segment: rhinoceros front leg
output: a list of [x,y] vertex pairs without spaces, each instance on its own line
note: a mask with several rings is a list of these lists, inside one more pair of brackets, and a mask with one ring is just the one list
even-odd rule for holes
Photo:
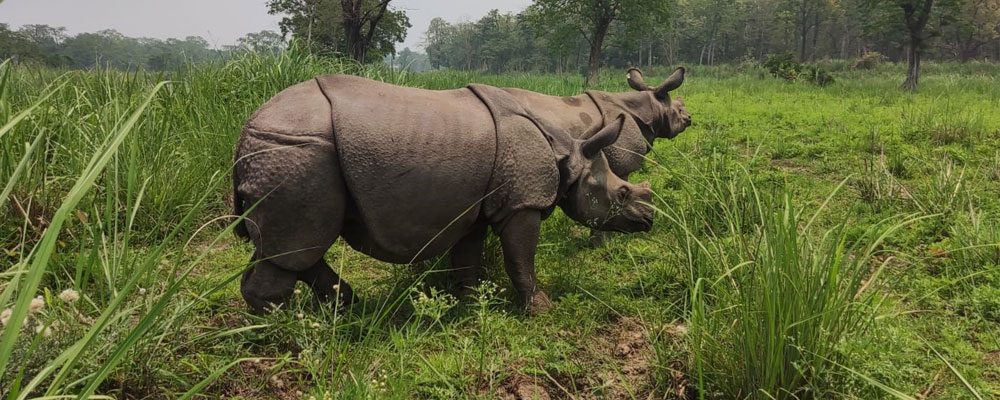
[[275,310],[287,304],[292,295],[296,281],[296,274],[278,266],[268,259],[258,259],[255,254],[255,263],[243,275],[241,281],[241,293],[255,314],[262,315]]
[[473,226],[471,231],[454,245],[451,250],[451,258],[455,280],[459,284],[458,291],[459,297],[465,298],[472,294],[474,289],[478,285],[482,275],[483,269],[483,250],[487,229],[487,224],[478,224]]
[[352,303],[355,299],[353,290],[349,284],[341,279],[325,260],[321,258],[311,267],[303,271],[297,273],[297,279],[308,285],[314,293],[316,300],[320,302],[326,302],[336,299],[345,305]]
[[535,315],[545,312],[551,307],[551,302],[538,283],[534,267],[534,259],[538,243],[541,220],[541,213],[537,210],[519,210],[509,217],[502,226],[494,226],[494,231],[498,233],[500,238],[503,252],[505,268],[514,286],[521,298],[528,314]]

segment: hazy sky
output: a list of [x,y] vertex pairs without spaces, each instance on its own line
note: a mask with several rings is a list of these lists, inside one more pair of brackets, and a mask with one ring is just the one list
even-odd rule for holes
[[[178,38],[195,35],[203,37],[216,46],[231,44],[246,33],[264,30],[278,30],[279,16],[268,15],[265,0],[0,0],[0,22],[17,27],[26,24],[43,24],[66,27],[70,34],[111,28],[131,37]],[[504,12],[518,12],[529,4],[532,0],[393,0],[390,7],[405,10],[413,25],[400,49],[407,46],[414,48],[419,47],[431,19],[440,16],[451,22],[478,19],[494,8]]]

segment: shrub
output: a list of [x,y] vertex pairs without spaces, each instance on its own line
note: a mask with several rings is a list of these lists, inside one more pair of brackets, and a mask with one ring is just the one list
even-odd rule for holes
[[773,76],[782,78],[788,80],[796,80],[803,65],[794,60],[794,56],[790,53],[785,53],[769,56],[763,65]]
[[678,209],[668,207],[662,212],[672,223],[671,230],[680,246],[691,281],[688,345],[690,349],[693,374],[698,380],[699,391],[715,398],[774,399],[829,398],[844,384],[839,366],[850,362],[851,355],[842,351],[842,345],[864,337],[873,320],[876,296],[872,285],[885,265],[880,249],[884,238],[911,220],[893,224],[886,222],[873,225],[852,239],[848,238],[848,224],[839,225],[821,233],[811,234],[809,229],[817,214],[827,209],[826,202],[810,217],[793,206],[789,196],[762,197],[747,176],[733,178],[730,183],[752,193],[747,200],[756,211],[757,228],[746,232],[733,225],[727,230],[716,229],[706,238],[689,227],[711,223],[690,208]]
[[873,69],[886,60],[886,57],[879,53],[874,51],[866,51],[862,56],[855,60],[851,66],[851,69],[856,70],[868,70]]
[[825,86],[834,82],[832,75],[819,65],[808,65],[800,63],[794,60],[794,56],[790,53],[783,53],[785,54],[772,55],[763,63],[764,67],[770,72],[772,76],[779,77],[791,81],[804,80],[821,86]]

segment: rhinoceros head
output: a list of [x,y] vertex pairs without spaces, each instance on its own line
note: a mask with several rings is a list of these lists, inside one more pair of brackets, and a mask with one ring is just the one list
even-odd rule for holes
[[620,115],[616,120],[588,139],[583,140],[571,138],[567,135],[548,135],[557,158],[560,171],[561,186],[565,187],[564,195],[558,200],[558,204],[569,217],[587,226],[598,230],[628,232],[647,231],[652,227],[653,211],[651,207],[652,193],[648,182],[635,185],[623,180],[612,172],[602,149],[616,141],[623,127],[624,115]]
[[657,137],[664,137],[672,139],[691,125],[691,115],[686,108],[683,100],[680,96],[672,99],[668,93],[680,87],[684,79],[685,71],[684,67],[679,67],[658,87],[650,87],[644,81],[641,71],[635,68],[629,69],[627,79],[629,86],[638,91],[651,91],[654,97],[653,112],[655,116],[651,122]]

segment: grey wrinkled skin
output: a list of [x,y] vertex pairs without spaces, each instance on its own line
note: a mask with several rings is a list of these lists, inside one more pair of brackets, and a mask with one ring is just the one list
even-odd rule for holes
[[355,249],[380,260],[396,263],[418,262],[451,250],[452,263],[463,286],[474,285],[482,265],[482,248],[488,226],[500,236],[506,270],[531,315],[546,310],[550,303],[535,277],[534,258],[540,223],[558,205],[573,219],[595,229],[626,232],[649,231],[652,222],[651,195],[648,184],[633,185],[615,175],[602,150],[619,139],[628,119],[617,115],[587,138],[544,121],[505,90],[476,84],[462,89],[438,91],[401,87],[351,76],[327,75],[289,87],[256,111],[247,122],[237,145],[233,175],[235,213],[247,215],[235,231],[256,246],[251,266],[241,280],[241,292],[252,309],[260,314],[286,303],[297,280],[310,285],[319,300],[352,301],[354,292],[322,259],[329,248],[339,236]]
[[[691,117],[681,97],[671,98],[670,92],[681,86],[684,80],[685,68],[679,67],[659,87],[650,87],[644,81],[641,71],[635,68],[628,70],[627,82],[634,92],[614,93],[592,90],[580,95],[567,97],[551,96],[521,89],[511,88],[504,89],[513,95],[541,121],[578,138],[589,138],[619,115],[627,116],[624,127],[616,143],[605,148],[604,152],[612,172],[623,179],[628,180],[629,175],[641,168],[646,154],[651,150],[654,140],[661,138],[673,139],[691,125]],[[602,243],[605,237],[595,230],[591,238],[594,244]]]

